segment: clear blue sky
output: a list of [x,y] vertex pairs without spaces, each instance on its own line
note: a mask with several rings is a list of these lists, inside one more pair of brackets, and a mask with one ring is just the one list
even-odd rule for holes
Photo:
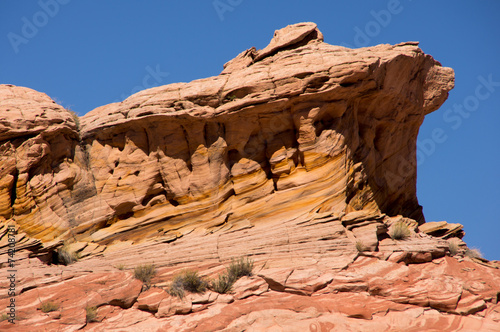
[[[456,86],[441,109],[427,117],[419,135],[418,196],[428,222],[443,220],[465,224],[466,240],[471,247],[477,247],[490,259],[500,259],[500,219],[497,205],[500,201],[499,165],[500,161],[500,64],[500,0],[469,1],[332,1],[194,0],[186,1],[80,1],[58,0],[24,1],[0,1],[0,82],[29,87],[43,92],[82,115],[96,107],[122,99],[142,88],[178,82],[185,82],[219,74],[224,63],[251,46],[265,48],[275,30],[290,24],[306,21],[316,22],[328,43],[354,47],[408,41],[420,41],[423,51],[433,56],[445,66],[452,67],[456,74]],[[432,132],[437,129],[443,131],[446,139],[432,142]],[[481,78],[494,83],[483,84]]]

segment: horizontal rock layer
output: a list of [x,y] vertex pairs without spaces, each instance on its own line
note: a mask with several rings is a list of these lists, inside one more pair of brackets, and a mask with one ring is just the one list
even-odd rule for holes
[[[457,331],[497,331],[500,324],[500,264],[485,266],[462,256],[436,258],[432,261],[418,264],[399,263],[393,258],[404,251],[357,254],[347,251],[350,260],[341,267],[334,265],[336,258],[330,258],[332,265],[327,267],[318,263],[276,265],[272,259],[262,260],[255,256],[254,276],[239,279],[229,294],[219,294],[209,291],[199,294],[187,293],[183,299],[171,296],[166,291],[174,276],[186,267],[194,268],[192,263],[170,264],[175,253],[175,245],[163,244],[107,248],[100,257],[87,257],[69,266],[45,265],[35,258],[28,258],[17,276],[20,294],[16,297],[17,323],[0,322],[1,331],[44,331],[49,330],[72,331],[210,331],[240,331],[244,329],[263,331],[278,329],[289,331],[356,331],[364,330],[383,331],[405,330],[414,331],[430,330]],[[143,290],[142,283],[132,277],[134,266],[153,261],[158,268],[149,290]],[[195,265],[203,277],[214,278],[223,268],[223,264],[214,259],[205,259],[203,263]],[[40,310],[42,303],[52,302],[58,308],[52,312],[45,313]],[[86,322],[86,309],[96,307],[95,322]],[[192,247],[192,255],[201,255],[205,250],[202,244]],[[0,306],[6,307],[10,299],[3,293],[0,297]],[[8,288],[8,279],[0,280],[0,287]],[[410,244],[400,243],[399,250]]]

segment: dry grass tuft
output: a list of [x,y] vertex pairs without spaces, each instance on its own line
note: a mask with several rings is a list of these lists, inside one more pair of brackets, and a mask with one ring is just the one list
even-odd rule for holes
[[57,249],[57,257],[58,261],[60,264],[69,265],[75,262],[79,259],[79,256],[75,251],[71,250],[69,245],[68,244],[64,244],[61,248]]
[[455,256],[456,255],[460,252],[460,248],[458,242],[453,240],[448,242],[448,249],[450,253],[451,256]]
[[97,321],[97,307],[93,306],[87,306],[86,309],[86,322],[88,323]]
[[59,305],[51,301],[47,301],[47,302],[42,303],[40,307],[40,310],[45,313],[56,311],[59,309]]
[[119,270],[125,270],[125,268],[126,268],[124,264],[118,264],[114,267],[117,268]]
[[143,264],[145,265],[140,265],[134,268],[134,277],[142,282],[147,285],[151,285],[150,284],[152,277],[156,274],[156,270],[154,265],[152,264]]
[[483,258],[483,254],[481,252],[478,248],[467,248],[465,252],[465,256],[469,257],[470,258]]
[[396,222],[392,227],[392,228],[389,234],[392,239],[395,240],[403,240],[411,236],[411,232],[409,228],[409,226],[402,222]]

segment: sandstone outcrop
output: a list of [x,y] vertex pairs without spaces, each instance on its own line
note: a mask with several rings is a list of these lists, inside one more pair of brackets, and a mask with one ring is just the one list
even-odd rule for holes
[[[454,85],[454,72],[421,51],[415,42],[355,49],[328,45],[314,23],[302,23],[277,30],[269,45],[261,51],[251,48],[227,63],[219,76],[144,90],[120,102],[99,107],[79,119],[42,93],[20,87],[0,84],[0,255],[6,258],[9,246],[6,224],[17,229],[18,323],[0,322],[1,329],[117,331],[200,331],[215,330],[238,331],[242,329],[302,331],[409,329],[454,329],[494,331],[500,320],[500,273],[498,263],[468,256],[461,225],[442,222],[426,223],[416,196],[416,138],[425,115],[438,109]],[[182,300],[165,292],[174,275],[185,268],[195,268],[208,277],[214,277],[233,257],[250,256],[255,262],[254,276],[238,279],[231,294],[189,294]],[[148,291],[132,275],[133,267],[152,262],[159,269]],[[53,264],[63,243],[81,259],[68,266]],[[36,309],[47,300],[58,302],[61,310],[47,314]],[[85,308],[97,306],[97,322],[85,322]],[[402,227],[408,232],[401,239],[394,235],[395,228]],[[8,296],[0,295],[0,305],[8,304]],[[8,286],[8,280],[1,280],[0,286]]]

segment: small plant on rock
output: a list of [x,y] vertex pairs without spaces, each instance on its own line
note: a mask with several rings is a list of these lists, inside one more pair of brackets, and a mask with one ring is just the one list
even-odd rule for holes
[[0,317],[0,322],[7,320],[9,317],[6,313],[3,313]]
[[356,248],[358,252],[362,252],[366,251],[366,248],[362,241],[356,241]]
[[96,322],[97,320],[97,307],[93,306],[87,306],[86,309],[86,322]]
[[214,291],[221,294],[229,293],[232,289],[233,284],[240,278],[244,276],[251,276],[254,264],[252,260],[247,257],[246,259],[242,257],[243,258],[237,259],[238,260],[233,259],[230,265],[226,269],[224,273],[218,275],[217,279],[214,280],[210,283],[209,288]]
[[171,295],[176,297],[183,298],[185,294],[184,287],[183,289],[182,281],[178,280],[179,279],[174,279],[174,280],[167,290],[167,293]]
[[184,292],[187,291],[194,293],[203,293],[207,289],[208,283],[199,275],[197,271],[186,270],[175,276],[173,281],[170,287],[168,292],[170,295],[177,296],[182,298],[184,296]]
[[57,257],[58,261],[60,264],[69,265],[75,262],[79,259],[79,256],[75,251],[71,250],[70,246],[68,244],[64,244],[61,248],[57,249]]
[[402,222],[396,222],[392,227],[392,228],[389,234],[392,239],[395,240],[403,240],[411,236],[411,232],[409,228],[409,226]]
[[465,252],[465,256],[469,257],[470,258],[483,258],[483,256],[481,252],[478,248],[467,248]]
[[247,257],[246,259],[242,257],[242,258],[235,260],[233,259],[231,263],[227,269],[227,275],[232,279],[236,281],[238,279],[244,276],[250,276],[252,275],[253,265],[254,264],[252,260]]
[[188,271],[184,271],[180,277],[180,280],[182,280],[183,288],[188,291],[195,293],[201,293],[205,291],[206,289],[207,284],[205,280],[200,276],[199,276],[198,272],[194,271],[186,270]]
[[460,248],[458,243],[459,242],[451,240],[453,241],[449,241],[448,246],[449,251],[451,256],[454,256],[460,252]]
[[134,277],[139,280],[141,281],[149,287],[152,277],[156,274],[156,270],[154,265],[152,264],[143,264],[145,265],[140,265],[134,268]]
[[124,270],[125,269],[125,265],[123,264],[117,264],[115,267],[119,270]]
[[70,113],[74,120],[77,127],[78,128],[80,128],[80,123],[78,114],[74,111],[69,108],[65,109]]
[[226,294],[230,292],[235,281],[235,280],[231,279],[226,273],[223,273],[218,275],[217,279],[211,281],[209,288],[214,291],[220,294]]
[[44,313],[46,313],[56,311],[59,309],[59,305],[51,301],[46,301],[48,302],[43,302],[40,307],[40,310]]

